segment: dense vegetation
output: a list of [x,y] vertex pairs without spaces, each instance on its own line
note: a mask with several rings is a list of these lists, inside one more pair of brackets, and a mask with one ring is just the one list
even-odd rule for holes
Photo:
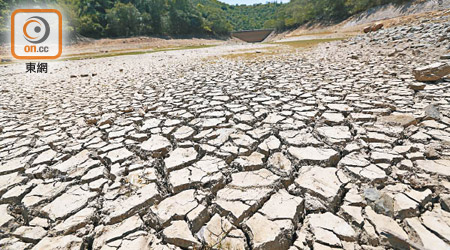
[[31,6],[39,4],[42,7],[51,7],[56,5],[63,9],[65,18],[69,22],[67,26],[74,31],[84,36],[97,38],[104,37],[125,37],[141,35],[196,35],[200,34],[219,35],[228,35],[233,28],[227,19],[226,14],[221,8],[211,7],[207,5],[203,6],[198,2],[190,0],[44,0],[24,3],[24,1],[16,0],[0,0],[0,9],[1,13],[0,28],[7,30],[7,24],[10,11],[18,6]]
[[308,22],[315,21],[340,21],[352,15],[366,10],[373,7],[390,3],[397,4],[410,1],[411,0],[292,0],[287,4],[282,6],[278,11],[275,18],[267,21],[264,26],[267,28],[275,28],[281,30],[289,28],[293,28]]
[[[260,29],[264,28],[264,23],[269,20],[274,19],[277,17],[276,15],[281,9],[285,4],[278,3],[274,2],[270,3],[270,2],[265,4],[243,5],[229,5],[221,3],[220,8],[225,11],[226,18],[232,26],[234,30],[247,30]],[[212,8],[217,8],[218,6],[209,6]],[[212,2],[209,0],[203,1],[206,2]]]
[[0,30],[8,30],[7,24],[10,11],[17,6],[31,6],[39,4],[43,7],[57,5],[64,9],[64,15],[69,22],[68,28],[84,36],[97,38],[104,37],[125,37],[141,35],[197,35],[201,34],[216,35],[227,35],[233,30],[246,30],[266,28],[274,28],[281,30],[296,27],[307,22],[316,21],[334,21],[341,20],[351,15],[381,4],[405,2],[409,0],[291,0],[289,4],[271,3],[250,5],[230,5],[214,0],[40,0],[35,0],[31,2],[22,0],[0,0]]

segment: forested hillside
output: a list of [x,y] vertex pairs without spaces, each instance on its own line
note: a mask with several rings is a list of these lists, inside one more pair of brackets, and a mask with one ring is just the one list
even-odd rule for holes
[[398,4],[410,1],[411,0],[292,0],[287,4],[283,5],[276,14],[276,17],[266,22],[264,27],[271,28],[275,28],[281,30],[289,28],[293,28],[310,21],[340,21],[352,15],[366,10],[373,7],[390,3],[394,3]]
[[27,6],[39,4],[42,7],[52,7],[59,6],[59,9],[63,8],[65,18],[69,23],[70,29],[84,36],[96,38],[105,37],[125,37],[141,35],[196,35],[200,34],[219,35],[228,35],[233,28],[227,18],[226,13],[219,7],[212,7],[208,5],[203,6],[198,2],[190,0],[47,0],[41,1],[37,0],[27,4],[23,1],[9,0],[0,0],[0,9],[1,13],[0,22],[0,26],[3,30],[7,29],[7,25],[9,14],[12,9],[22,6]]
[[405,2],[409,0],[292,0],[287,4],[273,3],[250,5],[230,5],[214,0],[49,0],[28,2],[19,0],[0,0],[0,30],[8,30],[7,24],[10,11],[18,6],[31,5],[38,5],[51,7],[57,5],[64,9],[64,15],[69,22],[68,28],[84,36],[96,38],[107,37],[125,37],[143,35],[197,35],[201,34],[214,35],[227,35],[234,30],[245,30],[267,28],[274,28],[281,30],[292,28],[311,21],[339,21],[351,15],[381,4]]
[[222,15],[226,16],[226,20],[231,24],[233,30],[242,30],[263,29],[266,21],[278,18],[277,17],[277,14],[286,4],[277,3],[275,2],[263,4],[247,5],[231,5],[225,4],[215,0],[195,0],[193,1],[199,3],[203,6],[205,6],[210,10],[218,9],[222,10]]

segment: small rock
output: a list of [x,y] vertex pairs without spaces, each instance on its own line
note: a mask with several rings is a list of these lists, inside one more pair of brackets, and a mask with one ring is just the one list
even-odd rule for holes
[[[104,226],[102,225],[95,227],[95,235],[92,247],[93,250],[99,250],[103,248],[108,248],[107,243],[114,243],[114,240],[119,239],[124,235],[126,235],[143,227],[144,224],[139,215],[135,215],[116,224]],[[66,249],[65,247],[60,249]]]
[[348,241],[355,241],[357,236],[357,235],[353,228],[346,222],[341,218],[329,212],[322,214],[312,214],[308,215],[305,219],[306,223],[309,223],[312,228],[321,228],[329,230],[336,234],[340,239]]
[[421,221],[417,218],[407,218],[409,219],[405,219],[406,224],[413,233],[418,236],[418,240],[420,241],[420,244],[428,249],[450,249],[450,245],[447,244],[433,233],[429,231],[422,225]]
[[170,141],[167,138],[160,135],[152,135],[149,139],[141,144],[141,148],[142,150],[152,152],[153,156],[156,157],[166,154],[169,150],[171,145]]
[[398,247],[405,247],[404,240],[408,239],[408,236],[401,226],[397,224],[397,222],[391,218],[387,216],[375,213],[370,206],[365,207],[365,212],[368,219],[374,226],[378,234],[385,236],[385,240],[389,242],[392,245]]
[[119,163],[120,163],[132,157],[133,155],[133,153],[129,151],[125,148],[121,148],[119,149],[118,149],[108,152],[105,158],[106,159],[112,164]]
[[439,174],[445,176],[450,177],[450,160],[417,160],[416,163],[418,168],[419,168],[427,172]]
[[317,130],[318,134],[325,138],[329,143],[336,144],[344,143],[345,142],[351,140],[352,136],[348,127],[346,126],[335,126],[331,127],[321,127],[317,128]]
[[442,194],[440,198],[440,202],[442,209],[448,212],[450,212],[450,194]]
[[234,248],[235,249],[246,249],[247,243],[246,238],[243,232],[231,224],[227,219],[215,214],[207,224],[199,231],[198,235],[206,245],[212,248],[214,246],[222,246],[226,249]]
[[38,156],[33,162],[32,165],[47,164],[49,163],[56,157],[57,153],[51,149],[45,151]]
[[193,148],[176,148],[175,150],[170,153],[169,157],[164,160],[165,165],[168,171],[168,172],[176,170],[182,168],[182,167],[194,162],[196,159],[198,154],[196,150]]
[[162,233],[165,240],[167,242],[174,245],[185,248],[193,247],[195,249],[199,249],[201,248],[201,244],[194,238],[189,228],[188,224],[184,221],[173,221],[170,226],[164,229]]
[[379,23],[375,24],[375,25],[371,27],[371,31],[374,32],[378,31],[379,30],[382,28],[383,28],[384,24],[380,23]]
[[93,217],[94,217],[95,209],[93,208],[85,208],[75,214],[59,224],[54,227],[53,230],[54,231],[58,233],[68,234],[72,233],[88,224]]
[[134,195],[133,195],[124,200],[119,201],[112,207],[110,212],[109,223],[116,223],[122,220],[135,214],[142,208],[151,205],[156,201],[160,199],[160,196],[156,184],[151,183],[138,190]]
[[59,249],[77,250],[82,249],[83,241],[82,239],[73,235],[69,235],[65,236],[51,237],[46,237],[42,239],[40,242],[31,249],[35,250],[61,250]]
[[268,160],[267,165],[269,169],[275,173],[284,177],[289,176],[291,176],[293,169],[292,163],[291,162],[284,154],[280,152],[275,152],[277,153],[272,154]]
[[443,54],[445,55],[441,55],[440,58],[440,59],[445,60],[450,59],[450,54]]
[[421,82],[412,82],[410,83],[409,83],[408,87],[413,90],[416,90],[417,91],[425,89],[426,86],[427,85]]
[[18,228],[11,234],[19,238],[25,242],[32,243],[36,243],[40,241],[47,233],[47,231],[41,227],[22,226]]
[[41,209],[41,212],[48,215],[53,220],[67,217],[73,213],[84,207],[88,202],[94,198],[97,194],[93,192],[89,192],[84,190],[79,186],[74,186],[63,194]]
[[299,148],[295,147],[289,147],[288,151],[292,155],[297,158],[300,162],[305,161],[303,162],[318,164],[322,164],[326,166],[335,166],[340,158],[339,153],[333,150],[334,149],[329,149],[310,147]]
[[89,154],[90,154],[88,150],[84,150],[80,152],[61,163],[51,166],[51,168],[63,173],[72,172],[79,166],[85,162],[89,159]]
[[425,116],[426,116],[425,119],[431,119],[439,121],[441,119],[441,115],[439,111],[438,107],[432,104],[431,104],[424,108]]
[[8,214],[8,206],[7,204],[3,204],[1,205],[0,206],[0,227],[2,227],[7,224],[13,221],[14,219],[15,218]]
[[292,222],[284,220],[278,220],[272,221],[268,219],[264,216],[256,212],[250,219],[245,222],[246,227],[248,232],[253,249],[261,250],[278,249],[288,249],[290,244],[290,236],[287,231],[291,230],[292,235],[293,233],[293,227]]
[[[450,225],[446,223],[448,223],[445,218],[447,213],[441,210],[435,208],[433,211],[428,211],[424,213],[421,217],[422,222],[424,226],[433,231],[437,234],[442,238],[444,238],[447,242],[450,241]],[[448,209],[447,212],[449,211]]]
[[[327,207],[332,211],[338,203],[339,198],[343,191],[342,188],[343,184],[337,177],[335,168],[329,168],[313,167],[303,166],[300,171],[298,177],[295,181],[295,183],[302,191],[302,193],[307,193],[316,199],[323,203],[323,205]],[[306,199],[306,202],[309,202],[309,199]]]
[[364,220],[364,219],[362,216],[362,208],[358,206],[352,206],[344,205],[340,207],[344,216],[349,218],[350,220],[351,221],[358,226],[361,226]]
[[0,166],[0,175],[10,174],[11,173],[24,170],[27,164],[27,158],[16,158],[11,160],[3,162]]
[[435,147],[427,147],[425,150],[425,157],[426,157],[431,160],[438,159],[439,157],[439,153],[437,152]]
[[437,81],[441,79],[443,77],[449,74],[450,74],[450,65],[446,63],[437,62],[427,66],[417,68],[413,70],[413,74],[416,80],[425,82],[432,81]]
[[297,197],[289,194],[285,189],[281,189],[270,198],[259,211],[261,213],[267,217],[268,219],[273,220],[290,219],[294,224],[298,218],[302,216],[303,210],[303,200],[301,197]]
[[241,156],[234,161],[233,164],[240,166],[243,170],[248,171],[260,169],[263,165],[263,160],[265,156],[262,154],[258,152],[253,152],[251,155],[247,156]]
[[168,197],[157,204],[155,204],[150,208],[151,210],[150,216],[151,222],[155,227],[166,226],[173,220],[182,219],[191,211],[196,208],[199,204],[194,189],[189,189],[172,196]]

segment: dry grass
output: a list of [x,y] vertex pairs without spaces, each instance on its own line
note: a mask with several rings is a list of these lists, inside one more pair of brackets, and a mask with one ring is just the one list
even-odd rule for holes
[[270,51],[266,50],[268,49],[265,49],[261,50],[257,51],[259,52],[254,51],[248,52],[234,53],[226,55],[220,56],[222,58],[232,60],[247,60],[254,59],[258,57],[276,54],[276,52]]
[[136,55],[152,53],[165,51],[182,50],[196,49],[203,48],[214,47],[218,45],[196,45],[194,46],[169,47],[146,50],[132,50],[134,51],[121,50],[105,53],[95,53],[77,54],[69,55],[62,59],[63,60],[80,60],[85,59],[100,58],[111,57],[127,55]]
[[[261,58],[263,57],[276,55],[284,53],[291,51],[291,50],[292,49],[287,46],[280,46],[279,44],[273,43],[262,43],[265,44],[270,44],[270,46],[268,47],[264,47],[257,49],[251,49],[241,50],[237,52],[228,54],[226,55],[217,56],[214,58],[222,58],[232,60],[251,60]],[[272,46],[274,45],[279,45],[277,46]]]
[[[159,48],[148,50],[120,50],[108,52],[85,53],[73,54],[65,55],[56,61],[77,60],[90,59],[99,58],[103,58],[119,56],[130,55],[136,55],[152,53],[165,51],[182,50],[205,48],[219,46],[217,45],[195,45],[191,46],[167,47]],[[11,61],[9,62],[0,62],[0,65],[16,63],[18,61]]]
[[333,41],[337,41],[345,39],[346,38],[324,38],[326,39],[322,39],[302,40],[291,41],[281,42],[276,42],[273,44],[278,44],[287,45],[297,49],[300,48],[308,48],[313,47],[321,43],[331,42]]
[[306,49],[311,48],[318,45],[318,44],[323,43],[342,40],[346,38],[322,38],[324,39],[301,40],[281,42],[271,42],[267,44],[278,45],[278,46],[267,47],[256,50],[252,49],[248,50],[243,50],[239,52],[226,55],[219,56],[217,57],[232,60],[245,60],[247,61],[269,56],[277,55],[294,51],[298,49]]

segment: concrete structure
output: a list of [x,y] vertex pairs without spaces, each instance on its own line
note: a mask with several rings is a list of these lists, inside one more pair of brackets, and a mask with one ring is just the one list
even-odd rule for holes
[[244,41],[253,43],[256,42],[261,42],[269,36],[273,31],[272,29],[265,29],[263,30],[252,30],[242,31],[232,32],[232,36],[240,39]]

